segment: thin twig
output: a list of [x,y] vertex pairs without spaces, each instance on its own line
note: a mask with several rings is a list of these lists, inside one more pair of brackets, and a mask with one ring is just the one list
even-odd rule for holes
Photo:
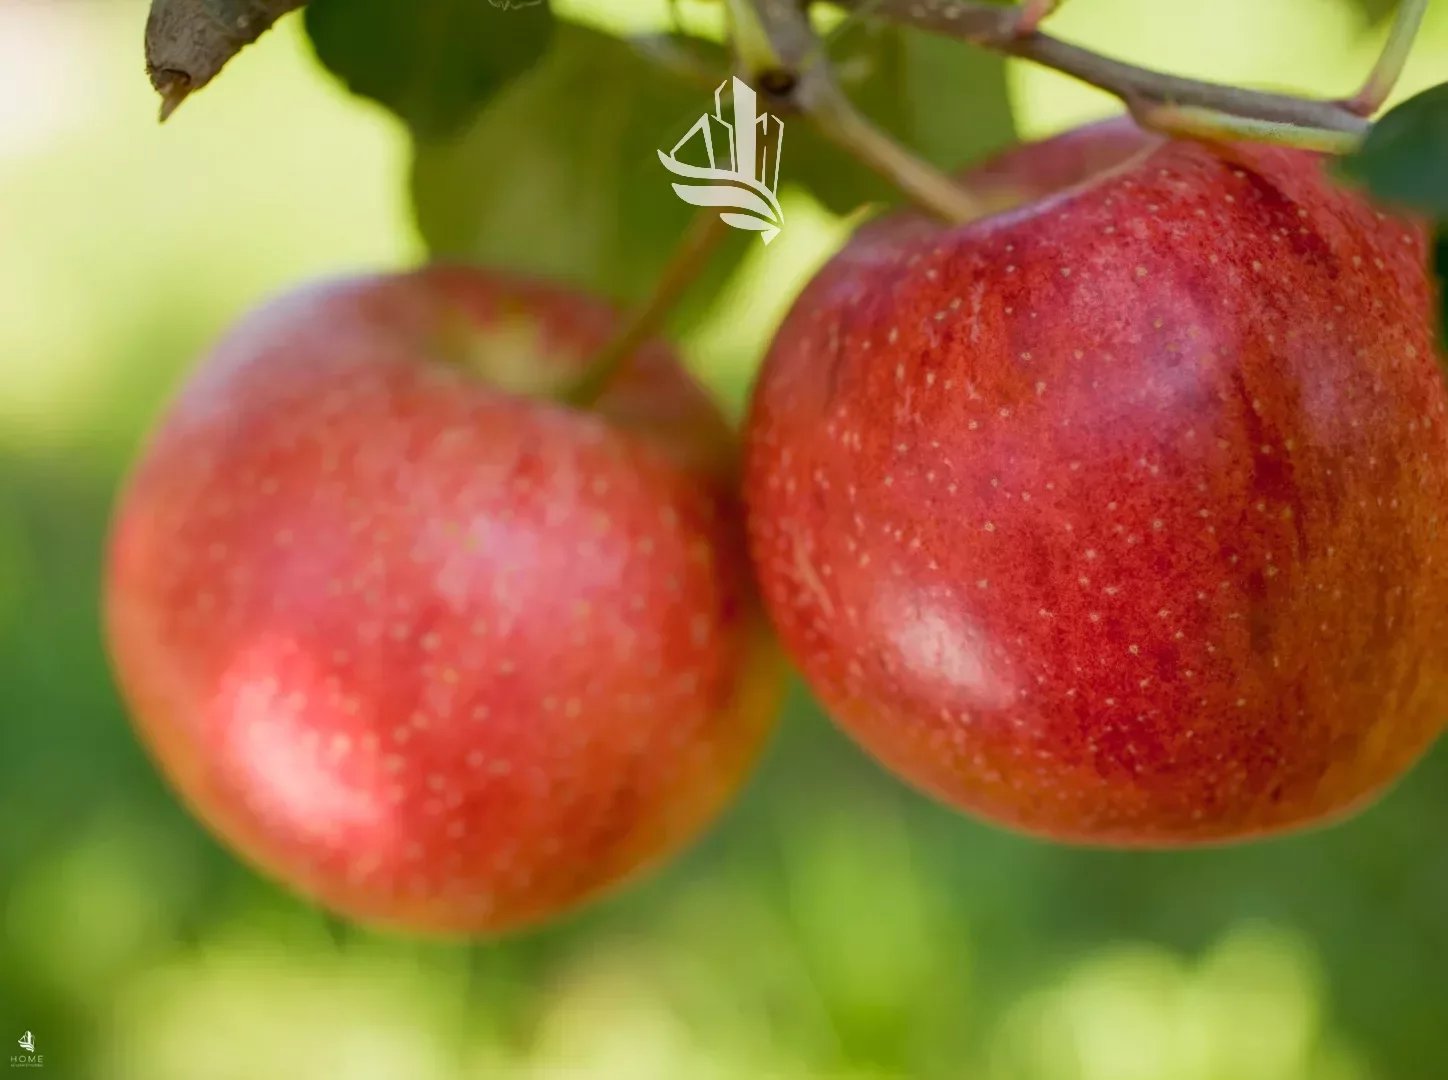
[[741,54],[747,80],[757,82],[770,96],[772,104],[805,115],[825,136],[885,178],[930,213],[950,223],[963,223],[979,217],[985,209],[973,195],[942,171],[912,153],[860,113],[837,84],[824,49],[801,7],[793,0],[747,0],[753,26],[769,40],[773,71],[750,70],[750,57]]
[[867,4],[873,14],[890,21],[936,32],[1055,69],[1118,96],[1138,114],[1151,115],[1151,106],[1184,107],[1265,122],[1257,137],[1274,138],[1288,127],[1349,135],[1359,141],[1371,126],[1366,119],[1341,104],[1175,76],[1116,60],[1039,32],[1022,32],[1022,17],[1028,6],[1006,7],[969,0],[837,0],[849,10]]
[[963,186],[892,139],[849,104],[842,94],[813,109],[811,117],[820,132],[894,185],[918,205],[933,215],[953,224],[963,224],[981,217],[987,208]]
[[716,210],[704,210],[695,216],[659,277],[651,294],[599,353],[576,383],[563,394],[563,400],[577,406],[591,406],[608,387],[633,355],[656,334],[684,294],[703,271],[726,232],[726,227]]
[[1215,110],[1173,105],[1145,105],[1132,110],[1139,125],[1154,131],[1166,132],[1174,135],[1211,141],[1254,141],[1336,155],[1350,153],[1360,145],[1361,138],[1353,134],[1234,115]]
[[1348,111],[1361,116],[1371,116],[1381,109],[1397,84],[1424,18],[1428,0],[1400,0],[1394,21],[1383,50],[1361,89],[1353,96],[1342,103]]
[[1030,38],[1011,42],[1005,47],[1013,54],[1040,63],[1112,93],[1130,105],[1147,102],[1203,108],[1266,121],[1364,135],[1368,127],[1367,122],[1331,102],[1304,99],[1292,95],[1259,91],[1156,72],[1096,54],[1083,48],[1039,33]]

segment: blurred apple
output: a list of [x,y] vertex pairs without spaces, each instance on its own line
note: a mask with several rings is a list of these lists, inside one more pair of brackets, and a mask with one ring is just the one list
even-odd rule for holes
[[341,281],[299,290],[243,320],[195,374],[156,433],[117,507],[106,591],[107,631],[114,664],[140,733],[185,801],[219,835],[267,873],[353,918],[425,932],[493,933],[563,912],[694,838],[736,791],[774,719],[778,670],[752,593],[736,497],[734,442],[719,414],[661,344],[645,346],[590,407],[561,403],[616,327],[612,312],[587,296],[498,273],[440,267],[409,274]]

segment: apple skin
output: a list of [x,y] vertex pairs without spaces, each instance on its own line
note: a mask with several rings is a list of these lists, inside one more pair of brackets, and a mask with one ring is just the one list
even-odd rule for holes
[[[975,179],[987,189],[1014,184],[1026,203],[961,228],[904,216],[867,226],[805,289],[774,341],[755,390],[746,437],[745,498],[761,589],[787,649],[836,721],[893,772],[943,801],[1015,829],[1071,843],[1166,847],[1249,838],[1341,817],[1384,789],[1426,750],[1448,717],[1448,397],[1438,368],[1423,231],[1329,182],[1319,157],[1285,149],[1160,141],[1114,122],[1015,150]],[[1071,165],[1117,163],[1086,178]]]
[[330,908],[364,922],[440,934],[496,933],[561,913],[668,854],[699,833],[738,789],[774,721],[780,666],[751,583],[739,507],[735,442],[720,415],[662,344],[645,346],[589,411],[563,406],[541,392],[574,381],[615,328],[616,316],[600,303],[563,289],[477,270],[438,268],[330,283],[295,291],[243,320],[192,377],[145,452],[116,510],[105,595],[108,647],[139,732],[171,782],[204,823],[258,867]]

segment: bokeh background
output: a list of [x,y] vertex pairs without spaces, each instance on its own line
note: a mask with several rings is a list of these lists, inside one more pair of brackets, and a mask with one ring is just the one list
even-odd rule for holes
[[[1181,854],[1118,854],[1062,849],[1005,834],[934,806],[891,781],[851,747],[798,688],[762,772],[720,826],[678,864],[563,924],[493,945],[419,943],[340,926],[240,866],[178,808],[133,740],[107,670],[97,624],[99,575],[109,503],[146,426],[189,363],[227,323],[262,297],[315,274],[412,264],[424,254],[406,194],[409,148],[401,127],[324,76],[291,18],[161,129],[140,60],[140,0],[0,0],[0,1038],[2,1063],[29,1029],[51,1076],[154,1080],[249,1078],[440,1080],[447,1078],[1134,1080],[1426,1080],[1448,1076],[1448,744],[1368,813],[1330,830],[1240,848]],[[1215,0],[1213,4],[1074,0],[1055,23],[1061,35],[1175,71],[1345,94],[1369,65],[1384,26],[1348,0]],[[736,412],[770,330],[805,276],[840,242],[848,226],[795,189],[786,191],[786,231],[707,297],[680,332],[693,368]],[[1110,110],[1107,99],[1045,72],[1011,67],[1009,91],[1021,131],[1040,135]],[[1434,5],[1404,89],[1420,88],[1448,74],[1448,5]],[[664,0],[572,0],[558,10],[611,25],[659,24]],[[702,24],[718,12],[693,2]]]

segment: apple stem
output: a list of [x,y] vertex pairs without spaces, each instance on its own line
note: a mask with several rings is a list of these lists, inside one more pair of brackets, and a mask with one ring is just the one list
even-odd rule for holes
[[1381,109],[1399,81],[1425,15],[1428,0],[1400,0],[1394,21],[1383,49],[1369,76],[1356,94],[1342,102],[1343,107],[1354,114],[1366,117],[1371,116]]
[[962,224],[978,219],[986,212],[986,207],[964,187],[894,140],[855,109],[842,94],[813,109],[809,117],[821,133],[893,184],[923,209],[950,224]]
[[591,406],[608,389],[633,355],[651,338],[657,334],[670,313],[690,286],[700,275],[728,231],[716,210],[705,210],[695,216],[656,282],[652,293],[597,355],[582,375],[559,396],[562,401],[578,407]]
[[803,114],[823,135],[889,181],[928,212],[952,224],[977,220],[985,211],[983,204],[955,180],[906,148],[860,113],[836,83],[823,46],[802,7],[794,0],[736,0],[751,7],[752,24],[763,32],[772,43],[769,69],[752,68],[744,51],[735,45],[747,76],[753,76],[776,109]]
[[1211,109],[1186,106],[1152,104],[1133,108],[1133,115],[1141,126],[1170,135],[1213,141],[1239,140],[1266,143],[1336,155],[1350,153],[1360,144],[1360,138],[1350,133],[1239,116]]
[[[1287,94],[1254,90],[1167,74],[1107,57],[1035,30],[1036,8],[1055,9],[1060,4],[1033,2],[1011,7],[971,0],[836,0],[845,9],[860,10],[897,23],[935,32],[1054,69],[1119,97],[1139,116],[1162,116],[1160,108],[1195,110],[1187,115],[1200,133],[1207,113],[1254,122],[1231,129],[1220,124],[1202,137],[1230,137],[1299,145],[1305,141],[1338,153],[1357,147],[1372,125],[1365,116],[1342,102],[1310,99]],[[1368,93],[1379,92],[1378,83],[1388,79],[1407,51],[1425,0],[1405,0],[1404,7],[1419,9],[1402,14]],[[1171,122],[1176,115],[1168,111],[1164,122]]]

